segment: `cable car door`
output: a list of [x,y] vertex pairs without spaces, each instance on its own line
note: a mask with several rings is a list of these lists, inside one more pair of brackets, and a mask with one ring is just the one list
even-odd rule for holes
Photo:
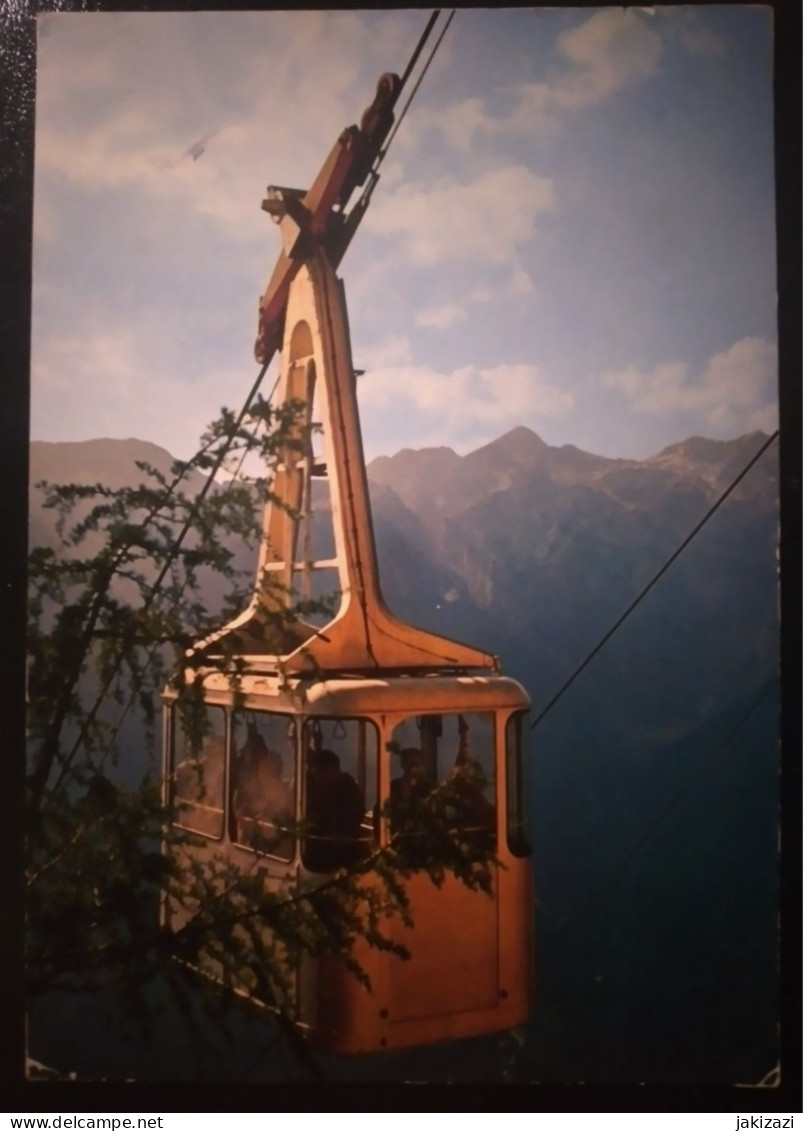
[[[411,952],[409,961],[389,957],[389,1008],[392,1023],[459,1014],[495,1008],[499,1005],[499,895],[497,878],[493,875],[491,893],[469,888],[449,872],[439,888],[424,874],[414,875],[407,883],[413,927],[408,927],[398,918],[393,921],[392,938]],[[390,745],[392,821],[395,794],[420,788],[416,782],[436,783],[445,781],[457,766],[470,759],[482,769],[486,784],[473,800],[474,826],[463,836],[495,836],[495,714],[488,712],[465,716],[450,714],[401,720],[394,728]]]

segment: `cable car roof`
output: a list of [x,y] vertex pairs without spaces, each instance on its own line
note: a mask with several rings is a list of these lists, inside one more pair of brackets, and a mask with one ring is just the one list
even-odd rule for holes
[[[459,675],[400,676],[363,678],[287,679],[277,675],[260,675],[246,672],[238,678],[237,700],[249,709],[267,709],[338,717],[369,713],[414,712],[418,714],[448,710],[478,712],[504,708],[528,708],[531,699],[520,684],[509,676]],[[234,707],[236,696],[228,676],[220,671],[203,672],[204,697],[207,703]],[[170,700],[176,697],[176,691],[166,691],[165,699]]]

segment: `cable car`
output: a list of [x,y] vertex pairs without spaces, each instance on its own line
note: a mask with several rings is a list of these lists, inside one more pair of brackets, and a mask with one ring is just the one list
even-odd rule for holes
[[[524,820],[522,729],[530,698],[519,683],[501,674],[497,657],[404,623],[387,609],[380,591],[344,291],[335,269],[368,199],[365,193],[349,214],[343,206],[368,172],[393,119],[389,109],[401,85],[396,76],[384,76],[360,128],[345,130],[309,192],[271,187],[264,205],[280,228],[285,246],[260,307],[259,361],[281,348],[278,404],[302,406],[273,475],[272,498],[265,507],[256,585],[250,606],[242,615],[192,649],[195,670],[202,683],[207,732],[204,750],[193,755],[171,687],[164,692],[165,781],[200,861],[220,852],[245,870],[260,864],[268,886],[321,880],[393,836],[385,805],[418,779],[433,783],[444,780],[469,752],[484,770],[487,830],[502,868],[495,869],[491,894],[470,889],[451,874],[439,888],[423,873],[406,881],[413,927],[396,918],[390,925],[391,938],[411,952],[408,961],[357,939],[353,953],[370,978],[371,993],[337,959],[305,960],[293,972],[292,1014],[315,1048],[332,1053],[366,1053],[502,1031],[522,1023],[529,1013],[532,977],[532,874]],[[338,592],[338,606],[329,620],[295,614],[295,601]],[[268,841],[256,835],[279,811],[291,815],[299,832]],[[180,926],[186,912],[166,902],[163,912],[169,925]]]

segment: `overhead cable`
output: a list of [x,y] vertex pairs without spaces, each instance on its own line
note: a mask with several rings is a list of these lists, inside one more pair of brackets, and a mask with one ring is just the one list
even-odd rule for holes
[[[383,148],[378,156],[375,166],[375,171],[386,155],[393,139],[397,132],[424,77],[428,70],[435,55],[441,44],[445,34],[457,10],[453,9],[444,25],[411,93],[402,110]],[[432,25],[433,17],[428,26],[428,32]],[[409,71],[405,72],[407,78]],[[438,11],[433,15],[439,15]]]
[[[183,541],[191,529],[199,507],[206,497],[230,450],[235,434],[240,427],[260,387],[271,360],[270,356],[262,366],[235,422],[235,427],[218,454],[178,536],[174,541],[159,573],[149,590],[142,607],[143,613],[149,609],[161,588],[167,574],[176,559]],[[122,648],[97,694],[93,705],[85,717],[68,754],[63,758],[60,771],[52,788],[55,792],[69,769],[76,754],[80,748],[124,661],[124,653]]]
[[[692,771],[612,867],[590,897],[594,899],[601,895],[619,875],[637,852],[714,762],[719,753],[725,749],[759,707],[770,691],[779,685],[779,677],[775,676],[763,684],[744,709],[739,717],[722,737],[710,747]],[[571,916],[559,921],[555,928],[557,934],[562,933],[579,918]],[[589,903],[589,898],[585,903],[585,908]]]
[[779,430],[775,430],[755,455],[735,478],[666,562],[644,587],[637,596],[550,700],[531,724],[530,729],[534,729],[548,713],[575,681],[582,672],[680,555],[771,445],[779,437]]
[[431,15],[424,31],[418,43],[400,80],[400,91],[404,87],[433,28],[433,27],[442,11],[437,9]]

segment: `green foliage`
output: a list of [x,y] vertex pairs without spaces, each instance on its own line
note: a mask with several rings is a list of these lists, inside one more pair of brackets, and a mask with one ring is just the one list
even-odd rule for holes
[[[331,875],[266,891],[259,854],[246,872],[219,853],[202,858],[186,850],[197,842],[191,833],[173,832],[171,853],[161,851],[164,832],[175,816],[161,791],[155,749],[158,695],[169,678],[179,691],[178,711],[192,747],[201,748],[206,728],[199,680],[187,677],[189,643],[207,636],[247,602],[253,578],[239,573],[224,539],[233,536],[255,547],[262,528],[257,501],[266,498],[266,484],[233,479],[225,486],[213,477],[224,468],[235,474],[245,453],[257,453],[270,468],[284,451],[301,443],[292,434],[297,404],[275,412],[262,403],[254,415],[270,426],[258,439],[227,411],[209,429],[194,460],[174,463],[168,476],[146,463],[138,464],[144,482],[136,487],[42,485],[46,506],[56,512],[59,548],[33,547],[29,558],[28,647],[28,838],[27,851],[28,993],[32,996],[61,991],[86,993],[114,986],[146,1032],[154,1022],[154,1007],[145,990],[159,976],[191,1022],[201,990],[188,971],[204,967],[228,990],[247,992],[273,1009],[292,1043],[290,969],[301,955],[335,955],[365,984],[368,978],[351,951],[356,938],[405,958],[405,950],[387,937],[390,914],[411,922],[404,880],[423,867],[439,885],[449,871],[471,887],[489,890],[495,858],[489,845],[458,833],[462,801],[454,779],[438,786],[384,848]],[[131,785],[118,765],[120,729],[130,713],[150,756],[141,782]],[[231,586],[222,611],[208,610],[199,596],[204,577],[222,578]],[[161,924],[158,907],[165,897],[184,910],[184,922],[172,932]],[[204,999],[216,1023],[225,1024],[226,995],[213,990]],[[231,656],[226,669],[236,693],[242,664]],[[317,610],[311,602],[277,619]],[[201,492],[199,471],[208,478]]]

